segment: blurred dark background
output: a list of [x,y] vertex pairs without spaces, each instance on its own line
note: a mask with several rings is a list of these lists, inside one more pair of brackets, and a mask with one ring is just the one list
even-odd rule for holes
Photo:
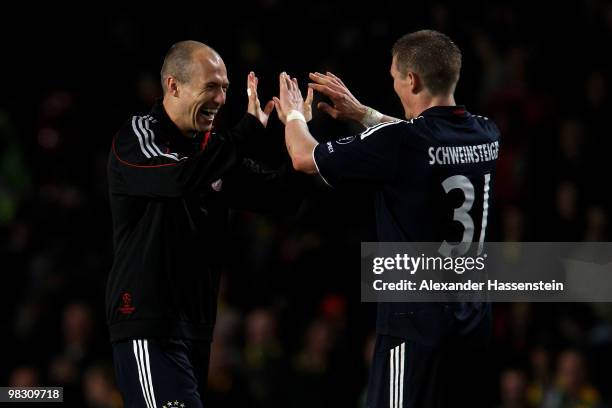
[[[215,127],[231,126],[246,112],[246,74],[253,69],[260,78],[259,94],[263,103],[277,92],[277,74],[284,69],[306,84],[308,71],[331,71],[340,76],[361,102],[398,117],[403,113],[389,74],[391,44],[404,33],[430,27],[450,35],[463,51],[465,61],[455,99],[474,113],[491,117],[503,132],[487,238],[492,241],[610,241],[611,190],[610,144],[610,54],[612,50],[612,4],[598,0],[551,4],[501,2],[451,3],[327,3],[319,1],[284,4],[275,0],[262,0],[241,4],[191,6],[167,3],[138,8],[84,5],[62,10],[40,7],[4,13],[0,33],[0,208],[1,332],[4,339],[0,361],[0,385],[65,386],[65,406],[104,408],[122,406],[114,384],[103,302],[106,277],[112,261],[111,225],[105,169],[111,138],[129,115],[146,112],[160,92],[158,73],[166,50],[176,41],[193,38],[215,47],[225,59],[231,84],[227,104]],[[375,305],[359,303],[359,242],[375,239],[372,200],[367,192],[354,191],[339,195],[313,182],[312,190],[296,216],[264,216],[241,212],[232,213],[230,252],[223,283],[209,379],[211,406],[288,407],[361,407],[374,335]],[[495,319],[489,381],[478,388],[491,399],[491,407],[589,407],[612,406],[612,306],[608,304],[494,304]],[[316,112],[310,128],[320,141],[356,133],[354,125],[338,123]],[[281,125],[272,118],[266,142],[278,156],[283,149]]]

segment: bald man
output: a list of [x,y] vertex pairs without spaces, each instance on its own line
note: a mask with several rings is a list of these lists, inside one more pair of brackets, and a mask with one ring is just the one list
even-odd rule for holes
[[[220,267],[226,250],[224,238],[229,207],[263,211],[295,211],[300,201],[293,171],[290,166],[270,171],[246,157],[260,139],[274,105],[270,100],[262,110],[257,94],[257,77],[251,72],[247,77],[248,113],[232,130],[211,132],[216,114],[225,103],[229,82],[225,65],[218,53],[204,44],[186,40],[172,46],[165,58],[161,73],[164,94],[148,115],[131,117],[113,139],[108,164],[108,176],[114,235],[114,261],[109,275],[106,294],[106,313],[113,348],[116,377],[126,408],[201,407],[206,383],[211,340],[215,319]],[[309,100],[305,112],[311,112]]]

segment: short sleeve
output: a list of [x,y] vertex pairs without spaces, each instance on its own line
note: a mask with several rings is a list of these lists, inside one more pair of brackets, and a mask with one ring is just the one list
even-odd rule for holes
[[383,123],[367,129],[359,134],[319,144],[313,149],[313,158],[320,175],[327,184],[333,187],[337,187],[347,183],[379,184],[391,181],[396,177],[398,163],[400,139],[405,128],[405,121],[396,121]]

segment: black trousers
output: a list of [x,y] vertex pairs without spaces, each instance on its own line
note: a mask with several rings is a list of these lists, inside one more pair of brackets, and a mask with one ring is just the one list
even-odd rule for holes
[[203,398],[206,389],[210,354],[210,342],[168,338],[162,339],[134,339],[112,343],[115,374],[118,386],[123,396],[125,408],[204,408]]
[[406,408],[491,407],[491,364],[488,358],[488,347],[490,332],[490,323],[487,318],[470,335],[462,335],[458,333],[432,345],[427,345],[406,339],[381,334],[377,335],[367,391],[367,408]]

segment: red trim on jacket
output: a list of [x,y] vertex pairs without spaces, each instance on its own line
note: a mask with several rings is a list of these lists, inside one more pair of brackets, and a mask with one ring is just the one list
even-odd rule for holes
[[116,150],[115,144],[116,136],[113,139],[112,145],[112,149],[114,154],[118,161],[125,165],[138,168],[157,168],[161,167],[174,166],[178,164],[178,162],[174,163],[170,163],[155,165],[139,165],[128,162],[120,158]]

